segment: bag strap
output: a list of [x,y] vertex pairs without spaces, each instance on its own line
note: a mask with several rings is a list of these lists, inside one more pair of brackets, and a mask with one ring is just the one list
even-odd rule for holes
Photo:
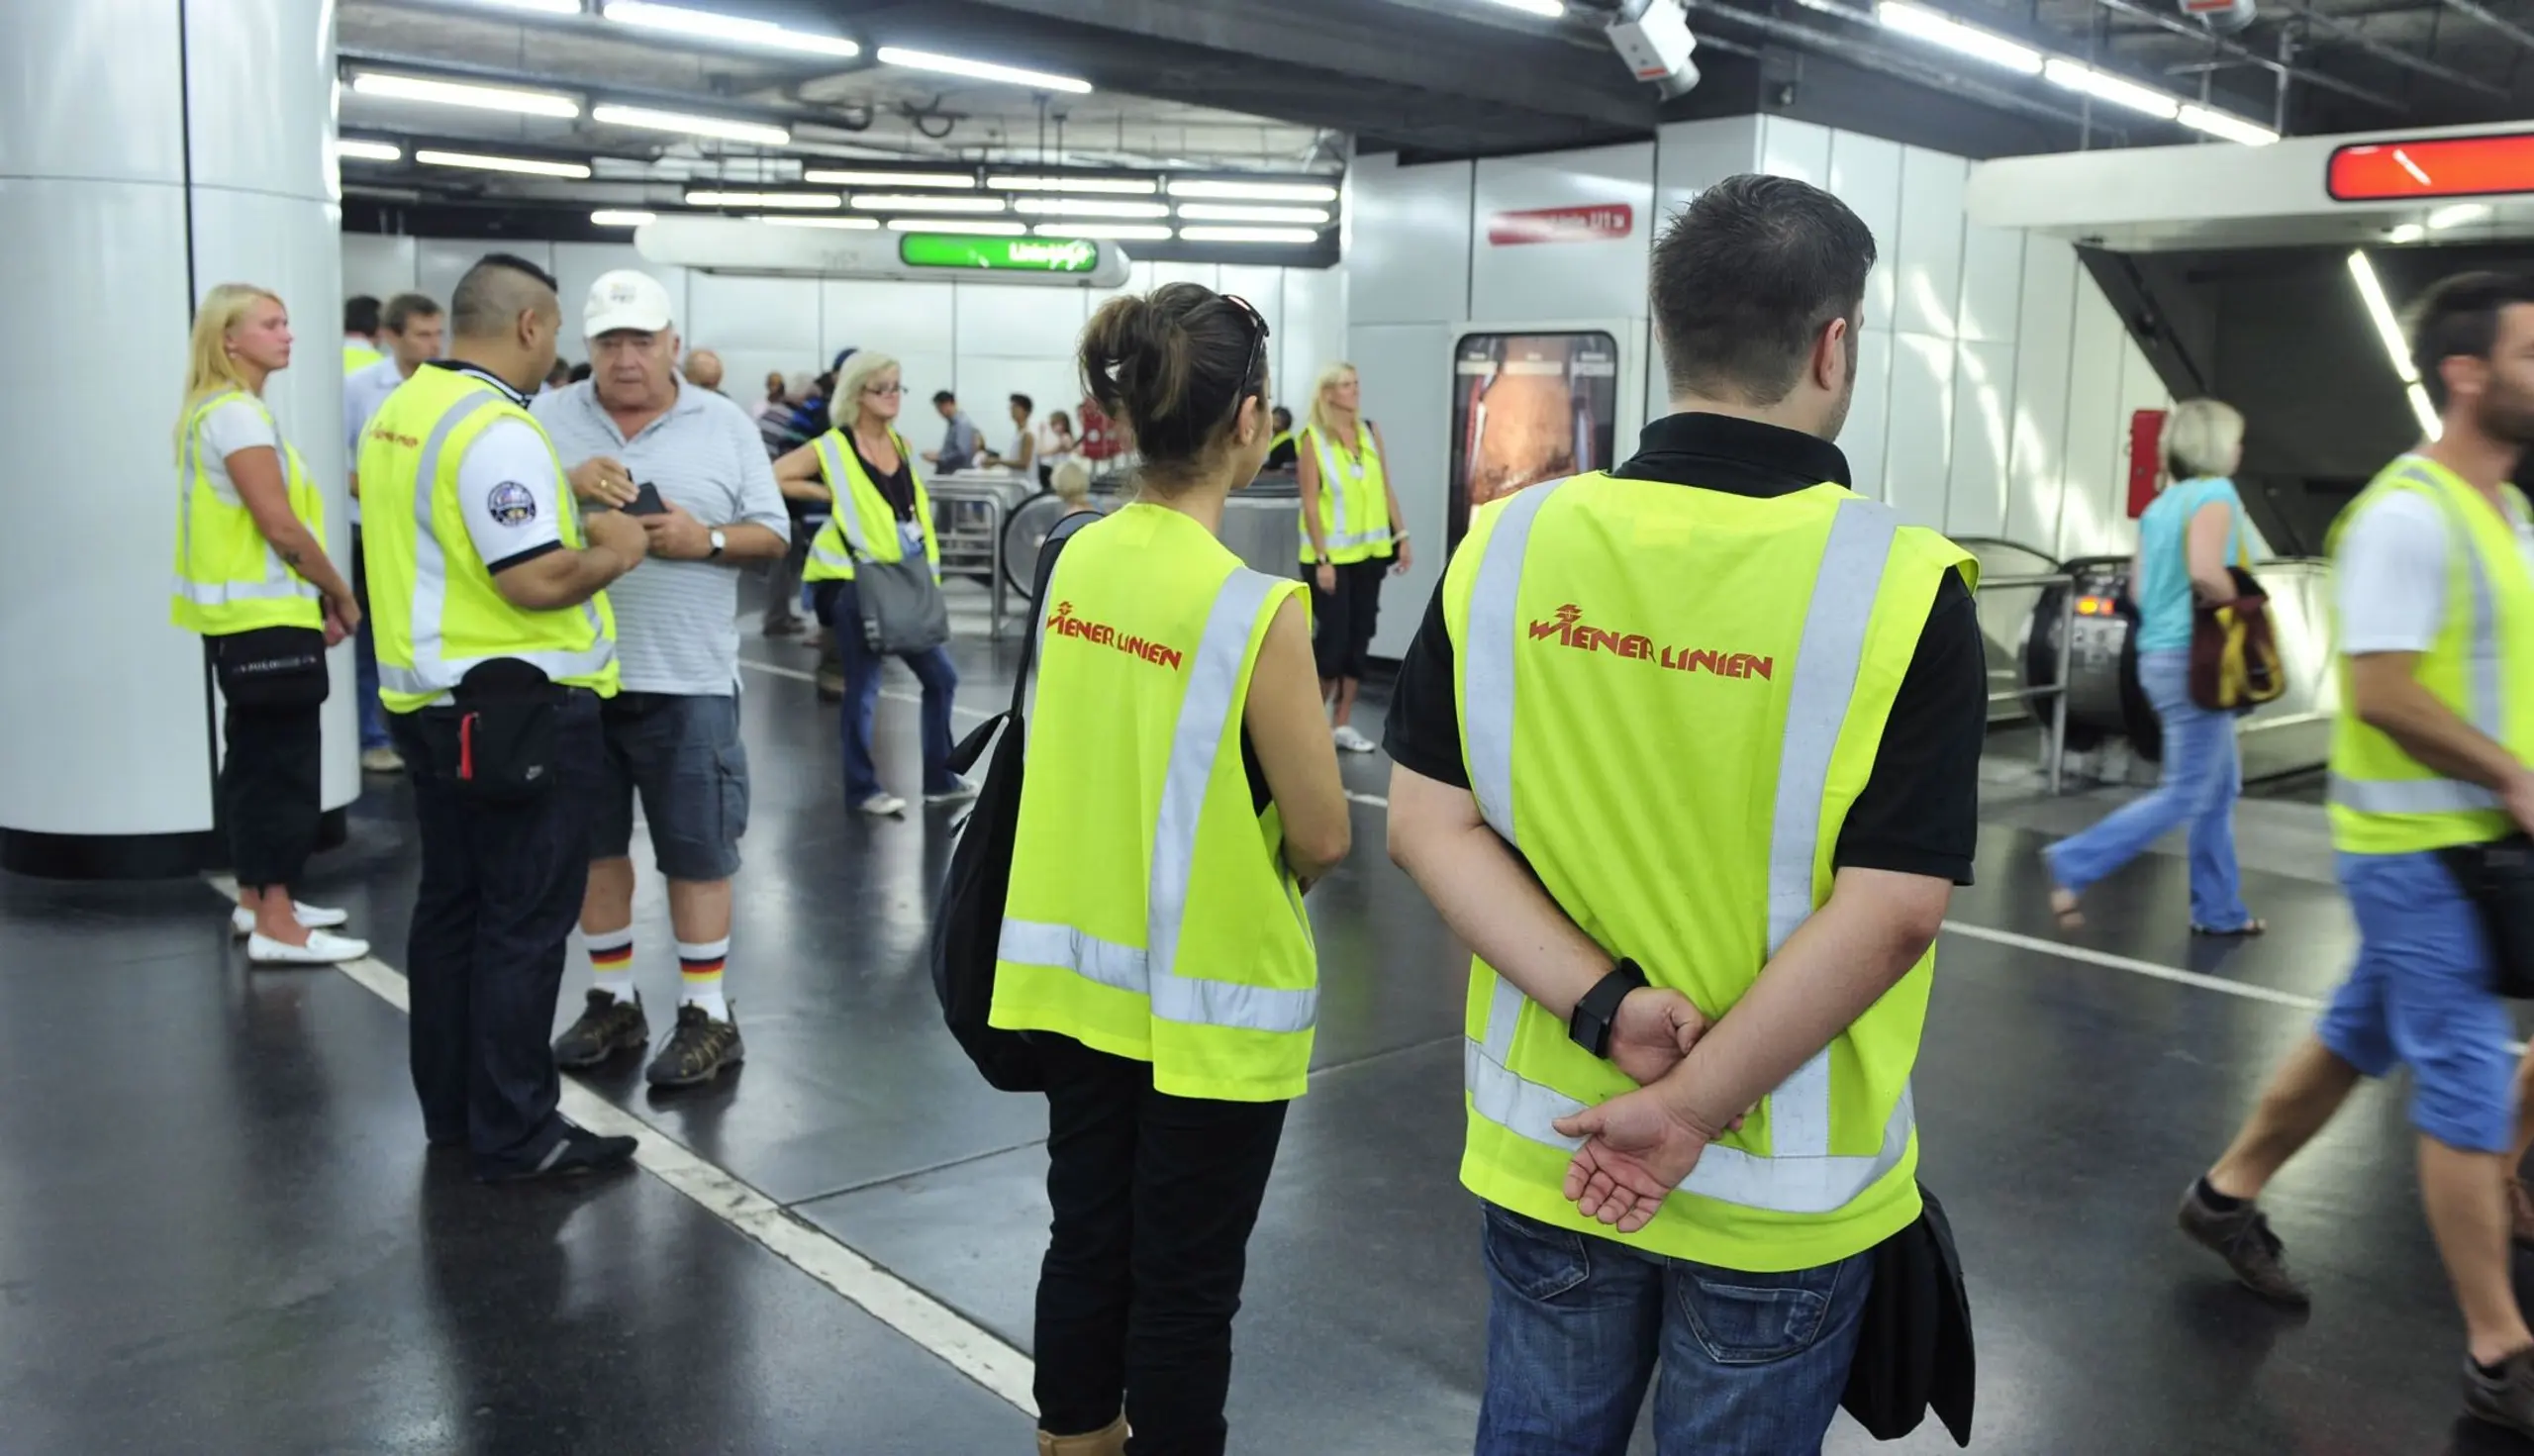
[[1056,524],[1042,544],[1035,570],[1030,598],[1029,621],[1032,625],[1024,633],[1022,653],[1016,674],[1009,714],[1018,721],[1022,714],[1036,646],[1041,633],[1035,626],[1051,581],[1053,569],[1065,543],[1084,527],[1102,518],[1086,511],[1066,518]]

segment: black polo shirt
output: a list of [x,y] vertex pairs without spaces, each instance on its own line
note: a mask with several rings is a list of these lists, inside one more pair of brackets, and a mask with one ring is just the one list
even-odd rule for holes
[[[1885,729],[1868,783],[1848,814],[1833,855],[1833,866],[1872,868],[1971,883],[1977,833],[1979,766],[1987,720],[1985,650],[1971,592],[1950,573],[1940,586]],[[1709,414],[1677,414],[1643,430],[1638,453],[1611,474],[1760,498],[1784,496],[1827,481],[1848,484],[1846,458],[1829,440],[1769,425]],[[1403,663],[1388,720],[1385,747],[1396,762],[1422,776],[1466,788],[1469,782],[1460,740],[1453,658],[1439,585]]]

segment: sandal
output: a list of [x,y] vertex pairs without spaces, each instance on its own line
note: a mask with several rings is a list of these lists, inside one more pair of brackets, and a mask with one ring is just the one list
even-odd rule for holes
[[2193,923],[2191,928],[2193,935],[2217,938],[2248,938],[2266,934],[2267,926],[2265,920],[2254,919],[2241,925],[2229,928],[2214,927]]
[[2054,888],[2049,899],[2050,910],[2061,929],[2072,930],[2083,928],[2085,922],[2077,893],[2063,888]]

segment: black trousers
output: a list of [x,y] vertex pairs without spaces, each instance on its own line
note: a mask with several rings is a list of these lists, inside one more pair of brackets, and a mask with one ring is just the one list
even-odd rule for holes
[[549,1045],[568,936],[578,920],[586,886],[591,825],[604,752],[596,695],[575,689],[557,716],[553,786],[525,805],[487,805],[465,795],[458,786],[457,716],[446,708],[391,716],[391,728],[412,777],[422,860],[420,888],[408,944],[410,1066],[430,1139],[467,1142],[480,1164],[507,1167],[537,1162],[562,1132],[556,1111],[560,1083]]
[[321,820],[322,730],[320,706],[282,710],[244,710],[233,704],[226,706],[224,723],[225,750],[217,780],[220,813],[227,827],[235,875],[242,888],[297,885],[317,844]]
[[1388,556],[1379,556],[1334,566],[1336,592],[1321,593],[1316,583],[1316,565],[1304,565],[1301,575],[1311,584],[1315,659],[1320,680],[1360,679],[1366,671],[1370,646],[1377,628],[1381,589],[1394,559]]
[[1149,1065],[1097,1052],[1067,1038],[1047,1037],[1051,1235],[1036,1299],[1034,1391],[1043,1431],[1063,1436],[1102,1429],[1123,1409],[1132,1429],[1131,1456],[1221,1456],[1227,1439],[1223,1410],[1231,1364],[1231,1327],[1245,1272],[1246,1245],[1261,1205],[1289,1105],[1185,1099],[1155,1092]]

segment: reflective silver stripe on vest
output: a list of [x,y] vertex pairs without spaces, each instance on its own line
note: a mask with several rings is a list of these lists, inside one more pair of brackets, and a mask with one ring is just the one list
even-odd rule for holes
[[[1338,446],[1316,430],[1313,436],[1319,458],[1323,500],[1330,504],[1329,521],[1323,524],[1324,546],[1331,550],[1369,544],[1387,544],[1394,538],[1391,530],[1354,532],[1348,530],[1346,490],[1339,482],[1340,454]],[[1359,447],[1370,448],[1370,443],[1359,424],[1357,441]]]
[[[499,401],[489,388],[467,392],[434,426],[420,452],[414,490],[416,526],[415,582],[409,631],[412,665],[377,664],[382,688],[390,692],[438,697],[450,691],[473,667],[491,659],[529,662],[554,680],[597,674],[614,658],[614,644],[605,635],[595,596],[579,605],[594,636],[590,647],[577,651],[554,649],[504,651],[471,658],[449,658],[442,649],[442,627],[447,591],[447,557],[437,532],[434,511],[440,456],[448,436],[460,425]],[[567,498],[558,503],[558,509],[572,509]]]
[[1284,579],[1236,567],[1215,595],[1178,714],[1160,798],[1147,889],[1146,947],[1138,948],[1105,940],[1065,924],[1005,920],[997,946],[1000,958],[1018,963],[1066,969],[1098,984],[1148,996],[1154,1017],[1170,1021],[1275,1032],[1309,1031],[1316,1022],[1316,991],[1259,987],[1178,974],[1176,958],[1189,902],[1197,841],[1207,795],[1230,716],[1238,705],[1238,689],[1253,626],[1269,597],[1287,585]]
[[2504,807],[2495,792],[2468,782],[2439,778],[2407,780],[2357,780],[2333,773],[2329,781],[2329,801],[2335,805],[2358,812],[2384,814],[2429,814],[2494,811]]
[[[1794,666],[1770,835],[1769,945],[1772,954],[1810,916],[1824,786],[1853,693],[1881,581],[1900,520],[1889,507],[1859,499],[1843,501],[1831,524]],[[1912,1100],[1904,1086],[1875,1155],[1839,1156],[1828,1153],[1832,1102],[1828,1052],[1825,1048],[1769,1096],[1772,1156],[1710,1146],[1682,1191],[1737,1205],[1800,1213],[1835,1212],[1885,1177],[1905,1154],[1913,1125]],[[1514,662],[1519,642],[1518,588],[1531,526],[1559,480],[1518,491],[1504,505],[1478,564],[1461,647],[1468,759],[1474,794],[1488,823],[1515,848],[1511,768],[1515,717]],[[1571,1151],[1580,1142],[1555,1132],[1553,1120],[1581,1110],[1583,1103],[1511,1071],[1510,1061],[1525,996],[1500,975],[1492,986],[1485,1036],[1465,1047],[1465,1080],[1476,1115],[1528,1140]]]
[[845,448],[830,436],[821,436],[816,445],[831,487],[841,498],[831,515],[848,547],[848,554],[843,556],[819,547],[814,539],[812,555],[826,564],[850,570],[855,557],[873,558],[861,521],[861,509],[853,487],[854,471],[845,458]]

